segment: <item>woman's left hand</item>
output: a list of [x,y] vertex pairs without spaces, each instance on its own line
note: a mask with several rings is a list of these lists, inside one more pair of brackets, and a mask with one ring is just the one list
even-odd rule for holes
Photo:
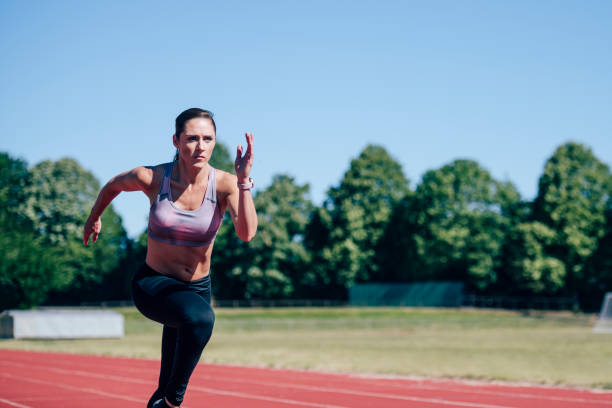
[[235,162],[235,169],[238,180],[238,183],[247,183],[248,181],[253,161],[253,134],[245,133],[247,144],[247,148],[246,153],[242,156],[243,150],[242,145],[237,145],[237,152]]

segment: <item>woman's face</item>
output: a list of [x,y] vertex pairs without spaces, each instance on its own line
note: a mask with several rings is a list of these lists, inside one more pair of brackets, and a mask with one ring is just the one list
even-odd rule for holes
[[176,135],[173,136],[173,144],[178,149],[179,159],[183,161],[189,166],[204,167],[210,159],[215,146],[216,138],[215,129],[211,120],[204,118],[194,118],[186,121],[184,130],[177,139]]

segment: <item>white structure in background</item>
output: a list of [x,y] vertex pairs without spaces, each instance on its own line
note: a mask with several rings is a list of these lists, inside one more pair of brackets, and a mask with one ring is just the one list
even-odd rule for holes
[[42,309],[40,310],[9,310],[0,314],[0,338],[45,339],[105,338],[115,338],[124,336],[124,316],[115,312],[103,310],[61,309]]
[[612,292],[608,292],[605,296],[599,316],[599,317],[594,328],[594,333],[612,333]]

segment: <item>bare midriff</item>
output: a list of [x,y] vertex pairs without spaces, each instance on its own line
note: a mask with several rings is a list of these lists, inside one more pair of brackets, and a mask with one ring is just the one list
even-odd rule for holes
[[159,273],[170,276],[183,281],[191,281],[200,279],[210,274],[210,270],[211,258],[214,242],[198,247],[192,247],[169,244],[154,240],[149,237],[146,259],[147,265]]

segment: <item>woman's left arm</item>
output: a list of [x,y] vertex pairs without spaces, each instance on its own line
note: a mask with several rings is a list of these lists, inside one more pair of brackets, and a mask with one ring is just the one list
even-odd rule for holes
[[256,211],[250,189],[252,182],[249,176],[252,167],[253,159],[253,134],[245,134],[247,145],[246,154],[242,155],[243,150],[241,145],[238,145],[235,163],[236,179],[236,183],[231,186],[231,192],[228,197],[228,205],[233,221],[236,233],[241,240],[248,242],[255,236],[258,224]]

